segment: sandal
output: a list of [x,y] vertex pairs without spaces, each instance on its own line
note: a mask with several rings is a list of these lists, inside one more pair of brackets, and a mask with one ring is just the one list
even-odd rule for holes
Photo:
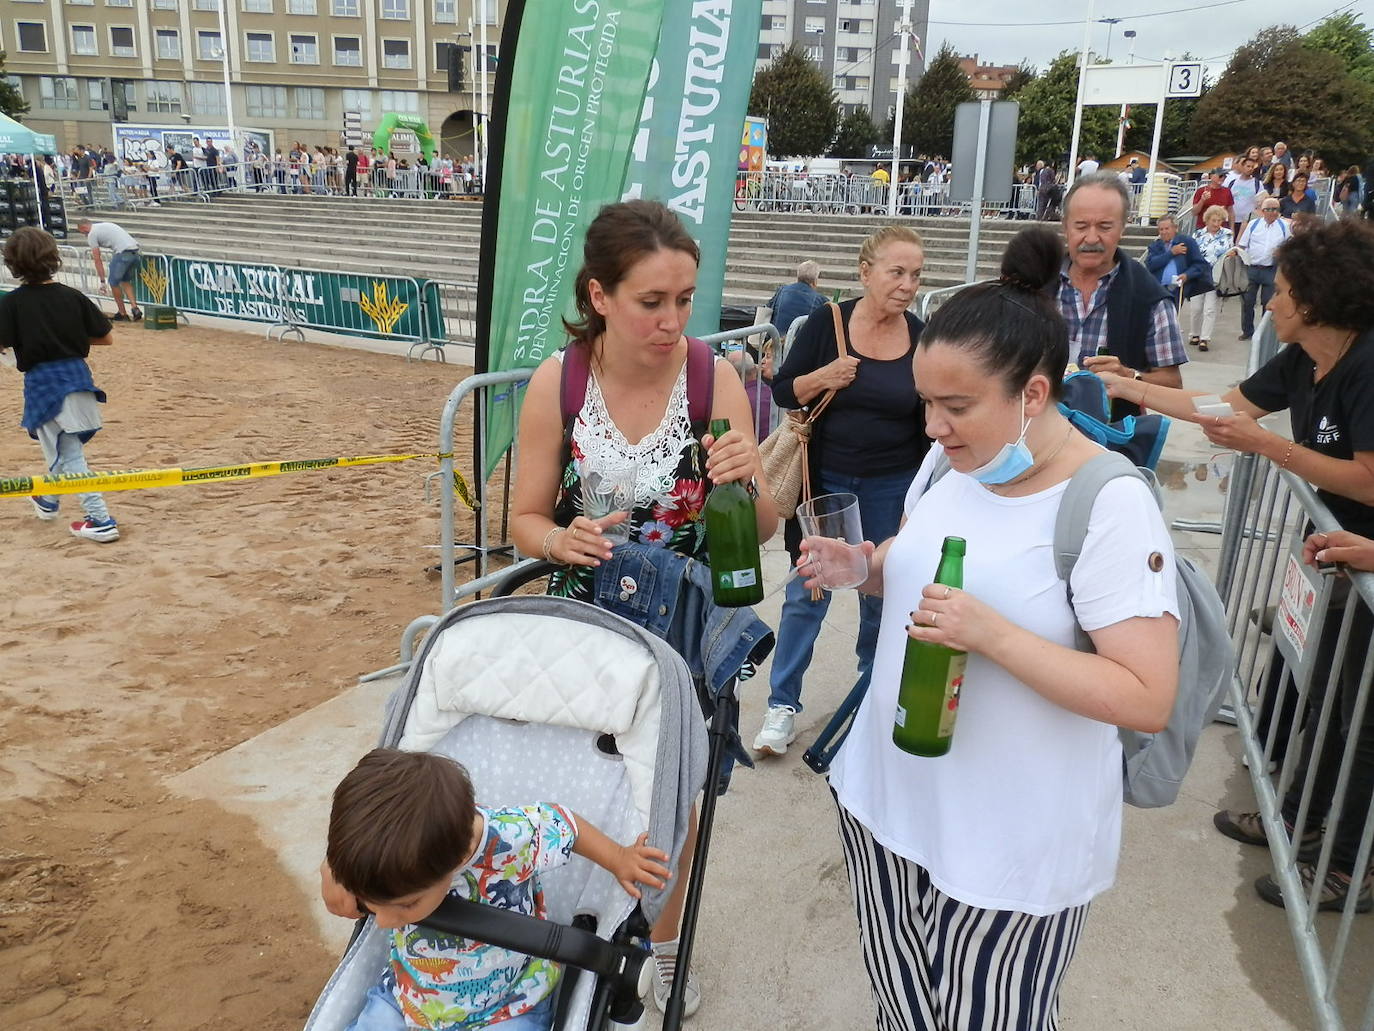
[[1191,336],[1188,341],[1190,345],[1194,346],[1198,346],[1200,342],[1200,338],[1197,336]]
[[1199,351],[1203,352],[1207,352],[1209,349],[1209,340],[1203,339],[1198,342]]

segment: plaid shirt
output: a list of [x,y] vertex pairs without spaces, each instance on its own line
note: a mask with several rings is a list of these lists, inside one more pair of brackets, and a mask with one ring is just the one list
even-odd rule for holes
[[[1120,261],[1114,263],[1111,271],[1101,278],[1092,295],[1085,316],[1079,291],[1070,280],[1068,261],[1062,266],[1059,296],[1060,308],[1069,330],[1071,356],[1076,355],[1075,361],[1082,366],[1086,358],[1096,354],[1099,346],[1107,344],[1108,307],[1107,303],[1110,287],[1120,268]],[[1182,365],[1189,360],[1184,345],[1172,299],[1163,299],[1151,311],[1151,327],[1147,336],[1145,351],[1150,369]]]
[[24,373],[24,407],[21,424],[35,440],[37,428],[57,417],[68,394],[83,391],[91,391],[99,402],[104,403],[107,399],[106,393],[95,387],[90,370],[85,360],[79,357],[39,363]]

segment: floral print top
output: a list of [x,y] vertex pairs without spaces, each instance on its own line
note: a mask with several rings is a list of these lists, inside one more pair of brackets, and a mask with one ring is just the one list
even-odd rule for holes
[[1230,228],[1221,228],[1215,234],[1209,233],[1205,227],[1194,231],[1193,237],[1198,244],[1205,262],[1209,265],[1214,265],[1233,247],[1233,236]]
[[[554,522],[567,527],[582,510],[581,480],[585,472],[632,466],[637,490],[629,521],[629,540],[643,545],[666,548],[705,562],[707,550],[703,511],[710,484],[705,471],[705,452],[691,429],[684,362],[658,428],[633,445],[618,430],[609,414],[594,373],[589,378],[586,399],[574,422],[554,509]],[[595,569],[587,566],[560,566],[550,577],[548,594],[592,602]]]

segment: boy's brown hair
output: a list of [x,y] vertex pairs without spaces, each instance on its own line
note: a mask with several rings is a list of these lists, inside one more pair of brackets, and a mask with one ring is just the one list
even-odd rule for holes
[[4,244],[3,260],[15,277],[30,285],[43,283],[53,278],[61,263],[56,240],[47,232],[36,227],[28,226],[17,229]]
[[337,883],[363,901],[388,902],[421,892],[448,877],[472,854],[475,812],[475,796],[466,770],[454,760],[432,753],[379,748],[369,752],[335,789],[329,824],[326,859]]

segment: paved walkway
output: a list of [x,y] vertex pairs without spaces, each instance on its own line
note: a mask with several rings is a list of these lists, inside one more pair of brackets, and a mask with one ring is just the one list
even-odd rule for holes
[[[1283,912],[1257,899],[1250,884],[1269,869],[1267,852],[1235,843],[1213,831],[1211,817],[1215,808],[1254,805],[1248,772],[1238,764],[1239,744],[1235,729],[1218,724],[1207,730],[1181,799],[1167,810],[1127,810],[1119,885],[1096,901],[1062,996],[1065,1030],[1296,1031],[1313,1026]],[[832,607],[807,684],[800,742],[787,756],[738,773],[718,812],[696,964],[707,1001],[690,1026],[700,1031],[735,1031],[760,1024],[797,1031],[870,1028],[872,1018],[836,835],[833,807],[824,783],[801,764],[800,753],[852,683],[856,605],[842,597]],[[375,742],[382,704],[394,681],[347,688],[336,698],[172,780],[171,787],[253,816],[307,896],[316,897],[330,790],[358,756]],[[1213,459],[1211,447],[1192,425],[1175,424],[1161,466],[1168,518],[1217,518],[1230,459]],[[1238,311],[1231,301],[1220,322],[1215,348],[1185,369],[1188,386],[1223,392],[1243,375],[1247,345],[1236,342]],[[1374,953],[1370,917],[1358,917],[1346,978],[1347,1012],[1358,1012],[1371,981]],[[746,686],[742,732],[752,741],[766,698],[766,670]],[[1212,565],[1219,537],[1176,532],[1179,548]],[[342,949],[350,927],[318,908],[321,939]],[[767,554],[766,579],[775,586],[786,572],[786,556],[774,545]],[[759,607],[764,619],[775,625],[780,594]],[[1322,927],[1334,928],[1336,917],[1323,915]],[[394,661],[391,655],[378,655],[378,667]]]

